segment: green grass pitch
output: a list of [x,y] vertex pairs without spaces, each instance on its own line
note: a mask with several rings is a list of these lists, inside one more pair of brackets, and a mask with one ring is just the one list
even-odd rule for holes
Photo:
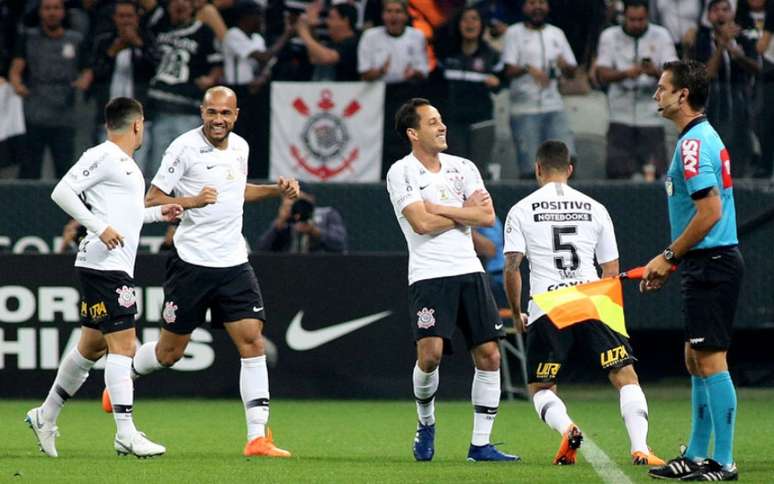
[[[112,416],[103,413],[98,400],[78,399],[68,402],[59,420],[58,459],[48,458],[39,452],[33,434],[22,420],[27,410],[38,402],[11,400],[0,401],[0,482],[154,483],[311,482],[476,482],[570,483],[603,481],[581,454],[576,466],[560,467],[549,465],[560,438],[539,420],[529,402],[502,402],[495,426],[493,441],[502,443],[499,448],[522,456],[522,463],[469,463],[465,461],[472,423],[470,402],[440,400],[437,405],[438,424],[435,461],[428,463],[415,463],[410,450],[416,418],[412,401],[272,401],[271,422],[276,444],[293,452],[292,459],[243,458],[241,452],[246,435],[241,401],[192,399],[137,400],[134,417],[139,428],[168,448],[166,456],[145,460],[117,456],[111,447],[114,430]],[[567,387],[563,394],[571,416],[632,482],[654,482],[646,476],[646,469],[630,465],[628,441],[619,412],[617,394],[609,387]],[[770,412],[774,389],[740,389],[735,452],[741,480],[748,482],[774,482],[774,422]],[[686,386],[644,387],[650,406],[650,445],[659,456],[672,458],[687,437],[690,425],[689,390]]]

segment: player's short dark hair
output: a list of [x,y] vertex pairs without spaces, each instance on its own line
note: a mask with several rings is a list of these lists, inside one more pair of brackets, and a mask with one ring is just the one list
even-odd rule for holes
[[143,116],[143,107],[137,100],[125,97],[117,97],[108,102],[104,110],[106,126],[109,131],[120,131],[128,128],[137,117]]
[[557,140],[547,140],[541,144],[537,151],[536,156],[537,163],[545,170],[552,171],[565,171],[570,164],[570,155],[568,147],[564,142]]
[[648,0],[625,0],[623,4],[624,6],[624,12],[629,8],[636,8],[643,7],[647,10],[649,10],[649,4]]
[[689,92],[687,100],[690,106],[695,110],[700,110],[705,107],[709,96],[709,78],[706,67],[703,63],[693,60],[687,61],[674,61],[668,62],[663,65],[663,72],[669,71],[672,75],[672,84],[677,89],[687,88]]
[[430,101],[424,98],[412,98],[401,106],[396,113],[395,118],[395,129],[401,138],[410,141],[406,132],[408,128],[416,129],[419,127],[420,117],[416,109],[422,106],[431,105]]
[[356,30],[358,15],[357,9],[353,5],[342,3],[331,6],[332,10],[336,10],[338,14],[349,22],[350,27],[353,31]]

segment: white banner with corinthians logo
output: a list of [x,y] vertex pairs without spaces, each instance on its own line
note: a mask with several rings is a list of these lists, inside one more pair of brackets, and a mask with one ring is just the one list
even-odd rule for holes
[[304,181],[349,182],[371,182],[380,180],[381,170],[384,100],[384,84],[360,82],[319,83],[313,82],[273,82],[271,94],[271,115],[270,178],[275,179],[280,176],[297,178]]

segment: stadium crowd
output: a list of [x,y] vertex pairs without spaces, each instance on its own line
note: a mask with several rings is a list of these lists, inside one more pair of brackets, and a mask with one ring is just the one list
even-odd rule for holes
[[[605,168],[607,178],[655,180],[666,170],[665,128],[652,97],[664,61],[693,58],[707,63],[713,80],[707,115],[730,147],[735,177],[771,178],[774,161],[774,85],[774,3],[763,0],[365,0],[211,0],[1,0],[0,5],[0,171],[0,178],[39,179],[47,147],[59,179],[86,145],[105,139],[101,110],[83,106],[102,106],[114,96],[132,96],[146,105],[146,143],[135,157],[147,177],[153,176],[171,139],[199,124],[198,106],[205,90],[217,84],[229,85],[239,94],[242,112],[236,131],[251,143],[250,177],[267,177],[271,81],[384,81],[386,85],[383,174],[406,150],[391,124],[394,111],[408,98],[422,96],[438,105],[451,132],[449,151],[466,157],[473,153],[473,124],[493,119],[493,93],[508,90],[510,125],[519,177],[532,179],[535,148],[546,139],[561,139],[578,155],[562,97],[604,91],[609,105]],[[27,134],[15,136],[24,122]],[[76,136],[85,129],[87,140]]]

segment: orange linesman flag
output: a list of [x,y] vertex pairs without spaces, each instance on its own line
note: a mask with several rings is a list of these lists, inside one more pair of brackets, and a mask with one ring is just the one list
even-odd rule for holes
[[560,330],[575,324],[591,319],[600,321],[621,335],[628,337],[626,330],[625,323],[621,280],[617,277],[609,277],[600,280],[534,295],[533,300],[548,316],[554,325]]

